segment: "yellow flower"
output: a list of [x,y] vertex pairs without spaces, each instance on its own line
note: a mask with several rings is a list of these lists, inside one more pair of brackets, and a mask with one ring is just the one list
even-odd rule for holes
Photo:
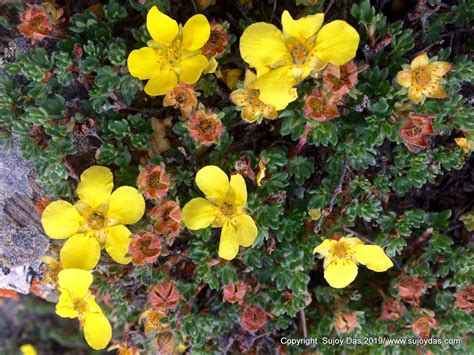
[[120,187],[113,192],[113,174],[108,168],[100,166],[93,166],[82,173],[80,182],[77,188],[77,193],[80,200],[74,205],[63,200],[55,201],[48,205],[42,215],[42,224],[46,234],[53,239],[68,239],[63,246],[60,253],[60,259],[64,269],[75,268],[89,270],[93,269],[99,261],[102,247],[106,249],[108,253],[117,263],[126,264],[130,262],[131,258],[126,256],[129,248],[131,231],[124,224],[134,224],[142,218],[145,208],[144,198],[137,189],[127,186]]
[[424,53],[414,58],[409,67],[397,73],[397,81],[402,86],[408,88],[408,98],[415,103],[420,103],[425,97],[439,99],[446,98],[447,96],[443,86],[440,82],[445,74],[451,69],[451,65],[446,62],[436,61],[431,63],[426,53]]
[[167,315],[164,313],[159,311],[155,311],[151,309],[148,309],[141,314],[139,318],[140,322],[144,321],[144,329],[147,336],[154,332],[161,330],[168,329],[170,325],[167,323],[161,323],[161,319]]
[[151,96],[165,95],[177,86],[178,80],[186,84],[194,84],[199,78],[204,69],[208,66],[208,59],[201,53],[201,49],[209,39],[210,33],[210,25],[206,17],[201,14],[195,15],[188,20],[184,26],[179,25],[176,21],[159,11],[158,7],[154,6],[148,11],[146,25],[152,39],[148,42],[147,46],[131,52],[128,58],[127,64],[131,75],[142,80],[149,80],[145,87],[145,92]]
[[274,25],[262,22],[253,24],[245,30],[240,40],[240,51],[243,59],[252,67],[256,68],[258,77],[253,87],[260,90],[259,99],[267,104],[275,106],[276,110],[281,110],[297,98],[297,92],[294,87],[315,71],[322,70],[326,64],[343,65],[354,58],[359,42],[359,36],[356,30],[344,21],[338,20],[333,21],[323,26],[324,14],[320,13],[294,20],[286,9],[282,15],[282,20],[283,33]]
[[239,250],[239,246],[250,247],[254,241],[258,232],[255,222],[246,212],[244,208],[247,201],[247,190],[244,178],[239,174],[232,175],[230,179],[227,176],[219,167],[210,165],[203,168],[198,171],[196,177],[196,183],[200,190],[206,195],[206,199],[202,198],[194,198],[185,205],[182,211],[182,218],[187,228],[194,230],[205,228],[209,226],[222,228],[218,254],[222,259],[231,260],[235,258]]
[[394,266],[389,257],[386,255],[381,247],[374,245],[365,245],[360,239],[348,236],[340,238],[338,241],[331,239],[326,239],[314,249],[313,253],[318,253],[325,258],[324,263],[324,277],[331,287],[336,288],[343,288],[350,284],[356,277],[358,272],[358,268],[357,264],[362,264],[371,270],[378,272],[383,272]]
[[95,301],[95,297],[91,293],[89,288],[93,280],[91,273],[89,271],[78,269],[68,269],[60,272],[58,278],[58,288],[60,292],[59,300],[56,306],[56,314],[64,318],[78,318],[86,340],[90,347],[96,350],[104,349],[112,338],[112,329],[108,320],[104,315],[101,309]]
[[277,118],[277,112],[274,106],[263,103],[259,98],[259,90],[254,88],[253,85],[257,79],[256,75],[251,70],[247,70],[245,75],[244,88],[235,90],[230,95],[231,101],[237,106],[242,109],[241,116],[243,119],[249,122],[254,122],[263,118],[272,120]]
[[474,151],[474,140],[471,140],[469,136],[467,138],[465,137],[458,137],[454,139],[456,144],[461,148],[462,148],[464,152],[469,154],[470,153]]
[[30,344],[25,344],[20,347],[20,351],[22,352],[22,355],[36,355],[37,353],[37,352],[34,346]]

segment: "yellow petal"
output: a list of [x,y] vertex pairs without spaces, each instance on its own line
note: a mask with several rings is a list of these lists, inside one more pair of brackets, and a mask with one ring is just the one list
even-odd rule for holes
[[73,302],[70,295],[69,291],[64,289],[63,291],[62,289],[57,305],[56,303],[55,311],[58,316],[65,318],[75,318],[79,315],[77,311],[75,310]]
[[447,62],[436,61],[429,64],[428,65],[428,69],[431,73],[433,75],[440,77],[444,76],[451,68],[451,64]]
[[153,48],[144,47],[137,50],[133,50],[129,55],[127,60],[127,64],[129,71],[131,75],[140,79],[143,80],[151,78],[155,72],[159,71],[159,66],[157,62],[157,57]]
[[113,189],[113,175],[109,168],[101,166],[92,166],[84,171],[81,175],[80,182],[77,188],[77,193],[81,201],[86,202],[91,207],[95,209],[108,200]]
[[245,29],[240,39],[240,52],[243,59],[252,67],[257,67],[275,65],[279,63],[289,63],[291,59],[290,54],[285,44],[284,37],[278,28],[273,25],[266,23],[260,22],[251,25]]
[[443,86],[440,84],[436,83],[432,83],[428,85],[430,86],[424,88],[423,92],[426,97],[431,98],[439,99],[446,98],[447,96]]
[[235,232],[235,235],[238,241],[238,244],[244,247],[248,247],[252,245],[256,238],[258,233],[258,229],[252,217],[246,214],[242,214],[238,217],[237,228]]
[[314,248],[313,252],[314,254],[319,253],[321,256],[326,257],[329,253],[329,251],[332,245],[336,243],[336,241],[332,239],[326,239],[320,244],[316,247]]
[[410,86],[408,91],[408,95],[409,99],[415,103],[420,103],[423,97],[422,90],[414,86]]
[[223,226],[220,239],[219,245],[218,256],[226,260],[231,260],[235,258],[238,253],[239,249],[239,242],[236,234],[236,230],[230,222],[226,222]]
[[90,347],[96,350],[101,350],[105,348],[111,340],[112,336],[112,329],[110,323],[106,317],[101,313],[88,313],[85,320],[84,325],[84,336],[86,340]]
[[109,201],[109,207],[107,213],[107,217],[112,217],[120,221],[121,224],[136,224],[142,217],[145,210],[145,200],[138,190],[129,186],[122,186],[113,192]]
[[263,103],[274,106],[276,110],[283,110],[291,102],[297,99],[297,90],[292,87],[297,84],[292,74],[289,66],[284,66],[266,73],[258,78],[254,85],[255,88],[260,90],[259,98]]
[[83,221],[83,219],[79,213],[73,205],[65,201],[59,200],[51,203],[46,207],[42,215],[41,222],[46,234],[51,238],[56,239],[62,239],[67,238],[74,234],[78,231],[80,225]]
[[210,36],[210,25],[206,17],[202,14],[198,14],[191,17],[185,24],[182,31],[183,37],[181,47],[188,50],[193,51],[201,48],[208,40]]
[[315,53],[321,61],[330,63],[336,65],[343,65],[354,58],[359,44],[360,37],[356,30],[346,22],[341,20],[335,20],[323,26],[319,32],[318,31],[315,47]]
[[361,244],[356,246],[353,250],[356,258],[359,263],[367,266],[371,270],[378,272],[383,272],[394,266],[390,258],[386,255],[384,251],[381,247],[374,245],[365,245]]
[[336,288],[343,288],[353,282],[357,275],[358,271],[357,265],[353,261],[343,260],[338,259],[340,260],[335,260],[329,264],[324,273],[324,277],[331,287]]
[[416,57],[415,57],[411,63],[411,68],[414,70],[422,66],[428,65],[429,63],[429,59],[427,55],[427,53],[424,53],[420,55]]
[[20,351],[22,352],[22,355],[37,355],[37,352],[34,346],[30,344],[25,344],[20,347]]
[[406,87],[410,87],[412,83],[412,76],[413,72],[410,70],[404,70],[397,73],[397,81],[401,86]]
[[66,241],[60,251],[60,259],[62,264],[65,269],[76,268],[76,269],[91,270],[96,267],[101,255],[101,246],[95,237],[82,234],[78,234],[73,236]]
[[302,39],[307,39],[314,35],[321,27],[324,20],[324,14],[320,13],[312,15],[307,16],[297,20],[294,20],[290,14],[286,9],[282,15],[281,22],[282,20],[282,27],[285,34]]
[[235,204],[240,207],[244,207],[247,201],[247,190],[245,181],[241,174],[235,174],[231,176],[230,183],[230,187],[232,188],[235,195]]
[[225,199],[230,186],[228,176],[219,167],[212,165],[201,168],[197,173],[195,179],[197,185],[201,191],[205,194],[207,198],[217,201],[221,201]]
[[244,86],[246,88],[251,88],[253,87],[253,83],[256,81],[257,77],[257,75],[252,71],[247,69],[245,73]]
[[168,45],[175,39],[179,31],[179,27],[176,21],[168,16],[164,14],[154,5],[149,11],[147,15],[146,25],[149,33],[153,39],[161,44]]
[[203,55],[196,55],[187,58],[180,61],[179,65],[180,69],[179,76],[180,80],[187,84],[193,84],[197,81],[208,64],[207,58]]
[[359,238],[355,237],[343,237],[338,240],[347,243],[350,248],[353,248],[358,245],[363,243]]
[[86,294],[91,284],[92,284],[93,278],[90,272],[85,270],[72,268],[74,269],[65,269],[58,273],[58,288],[67,290],[73,298],[83,298]]
[[106,241],[105,248],[107,252],[112,258],[116,262],[120,264],[127,264],[131,261],[131,257],[126,256],[128,252],[131,239],[130,238],[131,233],[129,229],[123,225],[119,225],[108,228],[107,238]]
[[203,198],[194,198],[187,203],[182,210],[182,218],[187,228],[192,230],[196,230],[208,227],[215,220],[218,208],[207,200]]
[[151,96],[156,96],[165,95],[169,92],[176,87],[178,80],[176,73],[172,70],[162,70],[155,73],[146,84],[144,89],[145,93]]

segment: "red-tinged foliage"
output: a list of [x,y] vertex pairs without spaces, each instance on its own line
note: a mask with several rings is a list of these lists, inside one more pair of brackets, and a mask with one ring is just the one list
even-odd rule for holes
[[434,119],[435,115],[423,115],[410,112],[407,120],[402,127],[400,131],[400,136],[409,150],[415,152],[419,149],[427,149],[430,145],[430,136],[435,134],[432,124],[432,120]]
[[208,111],[203,111],[195,111],[191,116],[189,120],[189,132],[191,137],[197,142],[206,146],[216,143],[223,133],[224,128],[222,123],[215,113]]
[[223,292],[223,302],[237,303],[242,304],[243,301],[247,291],[247,286],[244,282],[240,281],[235,284],[229,284],[224,287]]
[[151,288],[149,296],[149,300],[153,310],[158,311],[164,311],[171,310],[175,309],[179,301],[180,296],[176,285],[173,281],[169,280],[156,285]]
[[337,332],[341,334],[349,333],[350,332],[355,329],[358,325],[357,314],[352,312],[349,313],[345,312],[341,312],[336,314],[334,322],[334,326]]
[[429,337],[433,328],[437,328],[438,324],[437,320],[433,317],[429,316],[422,316],[417,319],[411,326],[414,335],[418,337],[425,338]]
[[202,49],[203,54],[209,57],[218,56],[222,55],[225,51],[228,45],[228,33],[222,24],[215,22],[211,22],[211,31],[209,39]]
[[403,316],[404,315],[406,311],[406,307],[400,302],[394,299],[390,299],[392,300],[385,301],[382,305],[381,316],[382,319],[389,320],[396,320]]
[[407,277],[401,280],[398,287],[399,294],[405,301],[413,303],[417,306],[420,302],[421,295],[425,292],[426,288],[424,281],[415,276],[410,276],[412,277]]
[[129,247],[129,252],[132,258],[132,262],[137,265],[142,265],[146,264],[150,265],[154,263],[160,255],[162,247],[159,237],[155,234],[147,231],[142,231],[132,236],[132,240]]
[[159,165],[150,165],[145,168],[139,175],[137,179],[137,185],[142,191],[145,198],[149,199],[153,199],[165,196],[169,189],[171,182],[169,175],[166,173],[164,164]]
[[243,310],[241,314],[240,323],[243,329],[248,332],[255,332],[259,330],[265,326],[266,322],[266,315],[265,311],[260,308],[256,306],[250,305],[252,306],[246,306]]
[[471,285],[461,290],[454,294],[456,301],[456,305],[460,308],[465,311],[471,312],[474,311],[474,286]]
[[48,15],[44,8],[40,7],[36,7],[29,5],[20,15],[20,19],[21,23],[18,28],[21,34],[27,37],[31,38],[32,42],[40,41],[50,35],[52,31],[53,27]]
[[150,212],[150,217],[154,224],[154,228],[155,232],[161,235],[168,235],[168,242],[172,242],[174,238],[179,234],[181,222],[181,212],[180,207],[178,202],[171,200],[165,200],[158,205],[153,208]]
[[357,82],[357,67],[353,62],[349,62],[341,66],[329,64],[323,73],[323,77],[325,88],[334,95],[341,97],[347,94],[350,90]]
[[317,121],[323,122],[339,117],[339,111],[336,105],[340,97],[333,96],[329,93],[321,90],[317,90],[305,96],[304,112],[307,117]]

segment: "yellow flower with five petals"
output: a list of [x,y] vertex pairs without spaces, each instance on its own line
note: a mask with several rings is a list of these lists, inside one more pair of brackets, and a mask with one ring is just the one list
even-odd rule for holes
[[359,44],[359,35],[355,29],[344,21],[336,20],[322,26],[324,19],[324,13],[319,13],[294,20],[286,9],[281,18],[283,32],[272,24],[261,22],[253,24],[246,28],[240,39],[240,50],[242,58],[252,67],[256,68],[258,79],[254,84],[254,88],[260,90],[259,99],[266,104],[275,106],[276,110],[281,110],[297,98],[297,91],[294,87],[310,75],[323,69],[327,63],[342,65],[353,59]]
[[247,70],[245,76],[245,80],[242,88],[235,90],[230,94],[230,99],[241,111],[241,117],[248,122],[260,121],[264,118],[271,120],[276,119],[278,115],[274,106],[263,103],[259,98],[259,89],[254,89],[252,85],[257,80],[256,74],[249,70]]
[[443,80],[443,76],[451,69],[450,63],[438,61],[431,62],[426,53],[424,53],[414,58],[409,67],[407,66],[397,74],[397,80],[400,85],[408,89],[408,96],[410,100],[417,104],[421,102],[426,98],[442,99],[448,97],[441,82]]
[[164,14],[154,5],[148,12],[146,23],[148,31],[152,38],[145,47],[132,51],[128,57],[127,64],[131,75],[142,80],[148,80],[144,91],[151,96],[165,95],[176,87],[179,81],[188,84],[194,84],[199,78],[204,69],[208,66],[208,59],[201,53],[201,49],[209,39],[210,33],[210,25],[206,17],[201,14],[195,15],[188,20],[184,26],[179,25],[175,20]]
[[233,260],[239,252],[239,246],[250,247],[257,236],[258,231],[257,227],[253,219],[246,213],[245,208],[247,200],[247,190],[244,178],[239,174],[235,174],[231,176],[230,181],[227,176],[219,167],[210,165],[203,168],[198,171],[196,175],[196,183],[199,188],[206,196],[206,198],[194,198],[185,205],[182,211],[182,218],[187,228],[191,230],[197,230],[209,227],[222,227],[218,256],[227,260]]
[[137,189],[129,186],[121,186],[113,192],[113,175],[109,168],[98,166],[93,166],[83,172],[77,190],[79,198],[75,205],[62,200],[55,201],[48,205],[42,215],[42,224],[46,234],[53,239],[68,239],[64,244],[60,253],[61,263],[64,269],[73,268],[91,270],[96,266],[100,258],[101,249],[105,248],[112,259],[121,264],[128,264],[132,258],[126,256],[129,248],[131,231],[124,225],[137,223],[143,216],[145,209],[145,202],[143,197]]
[[93,281],[93,277],[89,271],[78,269],[68,269],[60,272],[58,276],[58,288],[60,292],[59,300],[56,306],[56,314],[64,318],[78,318],[86,340],[90,347],[96,350],[104,349],[110,341],[112,336],[112,329],[110,323],[103,313],[99,305],[95,302],[95,298],[91,293],[89,288]]
[[357,264],[362,264],[371,270],[378,272],[383,272],[394,266],[391,260],[385,253],[381,247],[374,245],[366,245],[358,238],[348,236],[338,239],[340,240],[326,239],[312,251],[318,253],[324,258],[324,277],[331,287],[336,288],[344,288],[356,279],[358,268]]

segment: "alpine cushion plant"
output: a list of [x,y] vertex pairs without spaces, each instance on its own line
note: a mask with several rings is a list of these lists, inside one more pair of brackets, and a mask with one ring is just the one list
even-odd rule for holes
[[117,263],[126,264],[132,259],[126,255],[129,249],[131,232],[125,225],[134,224],[142,218],[145,210],[145,200],[138,190],[129,186],[123,186],[113,191],[113,175],[109,168],[98,166],[94,166],[82,172],[77,191],[79,199],[74,205],[64,200],[55,201],[49,204],[43,212],[41,222],[46,234],[53,239],[67,239],[62,248],[60,254],[61,262],[64,268],[75,268],[89,270],[94,269],[100,259],[101,249],[105,248],[108,253]]
[[245,208],[247,201],[247,189],[245,181],[241,174],[237,174],[231,175],[230,180],[224,172],[217,166],[206,166],[199,170],[196,175],[196,184],[201,191],[205,194],[206,198],[195,198],[186,203],[182,211],[182,215],[183,221],[186,227],[192,230],[198,230],[211,226],[215,228],[222,228],[219,245],[218,256],[227,260],[233,260],[237,255],[239,250],[239,246],[247,247],[251,246],[257,236],[258,230],[254,220],[246,213]]
[[312,74],[322,70],[327,64],[342,65],[353,59],[359,44],[359,36],[356,30],[344,21],[338,20],[333,21],[323,26],[324,17],[322,13],[310,15],[295,21],[286,9],[282,15],[281,19],[283,31],[278,30],[274,25],[261,22],[250,25],[244,32],[240,40],[240,49],[242,57],[250,66],[256,69],[258,78],[253,85],[256,89],[260,90],[259,99],[266,104],[272,105],[278,110],[283,109],[291,102],[297,99],[297,92],[295,86]]
[[195,15],[188,20],[184,26],[178,25],[176,21],[161,12],[158,7],[154,6],[148,11],[146,25],[152,38],[145,47],[132,51],[129,56],[127,62],[131,75],[143,80],[148,80],[144,91],[149,95],[154,96],[165,95],[175,88],[180,80],[186,84],[194,84],[199,78],[204,69],[208,66],[208,59],[201,53],[201,49],[209,39],[210,33],[210,24],[204,15]]

